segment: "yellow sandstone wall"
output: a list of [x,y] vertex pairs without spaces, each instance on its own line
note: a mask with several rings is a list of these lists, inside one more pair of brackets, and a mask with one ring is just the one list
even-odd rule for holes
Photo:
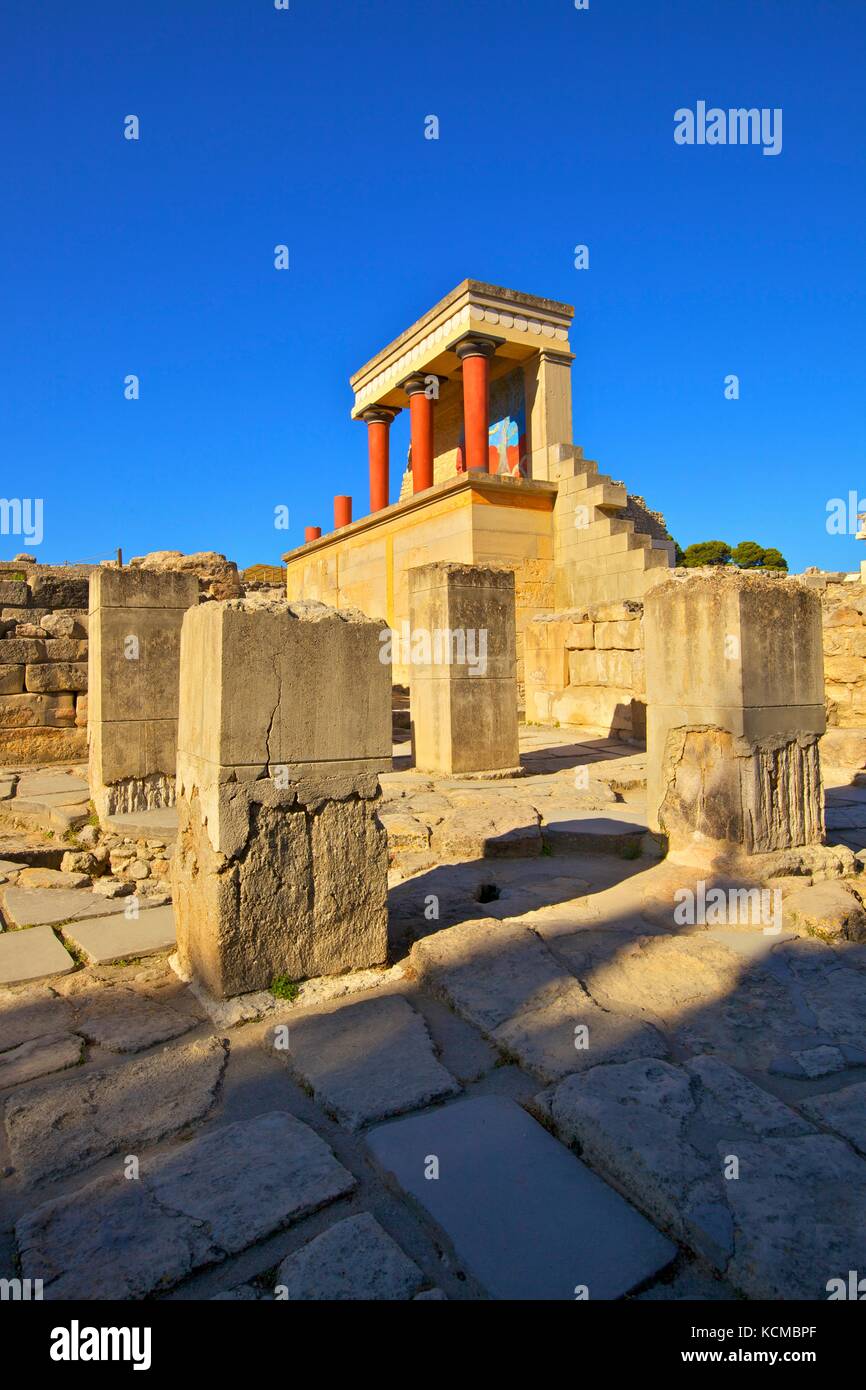
[[[556,493],[553,487],[487,479],[474,483],[462,474],[421,494],[423,502],[401,502],[287,556],[287,594],[289,599],[314,598],[338,607],[354,607],[398,630],[409,618],[407,571],[417,565],[443,560],[475,564],[504,564],[515,570],[518,649],[518,682],[523,680],[523,631],[533,616],[553,608],[553,554],[552,511]],[[396,684],[409,684],[409,668],[395,664],[392,678]]]

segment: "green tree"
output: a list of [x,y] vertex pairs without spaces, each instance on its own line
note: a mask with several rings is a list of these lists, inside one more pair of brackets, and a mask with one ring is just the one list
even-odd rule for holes
[[775,548],[769,548],[764,551],[762,564],[764,568],[786,571],[788,570],[788,565],[786,560],[779,550]]
[[708,565],[724,565],[730,562],[731,556],[731,547],[725,542],[717,540],[711,540],[691,544],[686,549],[683,556],[683,565],[687,567],[698,567]]
[[786,561],[779,550],[775,548],[765,548],[754,541],[742,541],[734,549],[732,555],[733,562],[741,568],[755,569],[759,568],[781,570],[787,571],[788,566]]
[[732,552],[732,562],[741,568],[748,569],[757,568],[764,564],[765,549],[755,541],[747,540],[739,543]]

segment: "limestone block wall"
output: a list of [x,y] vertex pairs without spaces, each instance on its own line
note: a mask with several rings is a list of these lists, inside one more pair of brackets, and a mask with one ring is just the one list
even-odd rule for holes
[[28,561],[0,564],[0,765],[7,766],[73,761],[87,757],[88,582],[91,566],[45,566]]
[[643,740],[646,733],[646,709],[643,640],[643,603],[632,599],[616,603],[605,603],[538,616],[525,628],[526,722],[579,726],[601,734]]
[[[500,563],[515,571],[518,690],[522,699],[524,630],[535,615],[554,607],[552,512],[556,490],[549,484],[504,480],[486,474],[477,479],[461,473],[405,505],[391,507],[286,555],[288,600],[313,599],[341,608],[352,607],[386,622],[399,633],[409,619],[408,574],[417,566],[438,561],[472,564]],[[395,683],[409,685],[410,670],[395,648],[393,672]]]
[[599,473],[597,463],[583,458],[581,448],[559,449],[559,460],[551,465],[551,480],[559,482],[553,529],[557,606],[562,609],[641,598],[653,584],[666,576],[674,562],[674,543],[663,538],[663,517],[647,508],[642,499],[628,494],[625,485]]
[[805,581],[819,590],[821,602],[825,682],[825,699],[828,727],[852,728],[866,726],[866,586],[859,582],[851,582],[845,575],[812,577],[805,575]]

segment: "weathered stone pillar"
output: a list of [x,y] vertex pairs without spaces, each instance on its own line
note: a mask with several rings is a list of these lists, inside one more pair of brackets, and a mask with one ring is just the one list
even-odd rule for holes
[[457,563],[437,562],[409,569],[410,700],[416,768],[447,774],[519,770],[516,662],[515,586],[513,570],[494,567],[473,567]]
[[104,567],[91,573],[89,594],[88,710],[90,794],[100,818],[116,813],[148,810],[173,805],[178,707],[180,630],[185,610],[198,604],[199,586],[196,574]]
[[668,837],[669,848],[678,858],[704,862],[821,843],[823,836],[823,794],[817,742],[825,727],[820,597],[798,581],[714,568],[674,574],[654,586],[645,597],[648,768],[647,779],[649,826]]
[[205,605],[189,612],[182,628],[178,766],[178,838],[172,869],[180,968],[219,998],[268,987],[279,974],[295,980],[381,964],[387,955],[387,841],[378,817],[378,772],[391,768],[391,664],[380,661],[382,625],[349,608],[338,611],[317,603],[249,596],[244,599]]

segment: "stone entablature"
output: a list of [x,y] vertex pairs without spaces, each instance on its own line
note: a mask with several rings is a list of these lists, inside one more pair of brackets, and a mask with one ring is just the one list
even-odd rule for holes
[[503,340],[496,356],[514,365],[545,346],[569,353],[569,330],[574,311],[571,305],[467,279],[349,378],[356,399],[351,416],[358,419],[369,406],[381,405],[403,408],[407,403],[401,384],[411,373],[420,371],[447,375],[460,365],[451,344],[468,332],[494,334]]
[[572,306],[467,279],[350,378],[355,399],[351,417],[367,425],[368,437],[370,511],[386,508],[391,498],[390,426],[400,410],[409,410],[411,446],[400,494],[423,492],[455,472],[465,471],[548,479],[547,457],[550,446],[571,444],[571,354],[568,334],[573,315]]

